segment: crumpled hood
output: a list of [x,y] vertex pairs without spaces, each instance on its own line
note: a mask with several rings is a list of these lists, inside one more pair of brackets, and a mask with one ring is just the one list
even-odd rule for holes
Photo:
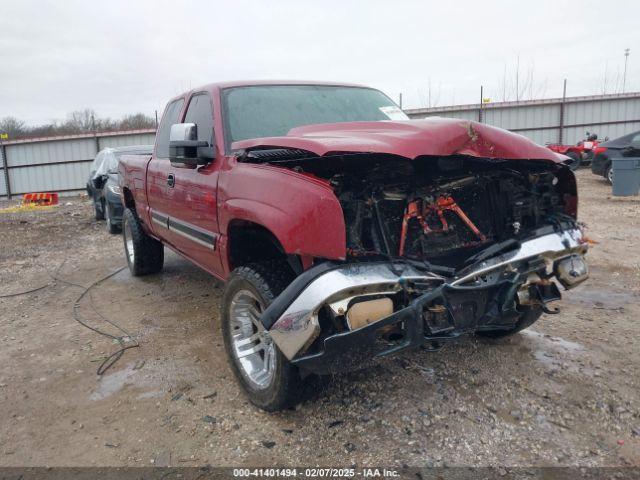
[[411,159],[424,155],[433,156],[465,155],[486,158],[548,160],[561,163],[563,157],[535,143],[521,135],[488,125],[465,120],[435,117],[422,120],[363,122],[353,122],[310,125],[291,129],[286,136],[261,138],[239,141],[232,144],[232,150],[249,150],[261,148],[289,148],[306,150],[320,156],[337,153],[379,153],[397,155]]

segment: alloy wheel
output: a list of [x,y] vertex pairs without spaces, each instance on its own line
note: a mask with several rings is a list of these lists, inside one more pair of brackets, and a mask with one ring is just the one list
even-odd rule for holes
[[241,290],[236,293],[231,301],[229,312],[231,343],[233,347],[233,355],[241,373],[251,384],[254,388],[259,390],[267,388],[272,382],[276,368],[276,348],[269,334],[264,328],[260,320],[264,306],[254,293],[247,290]]

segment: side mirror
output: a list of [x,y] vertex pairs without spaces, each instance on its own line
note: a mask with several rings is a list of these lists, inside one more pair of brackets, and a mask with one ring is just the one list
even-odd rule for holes
[[214,157],[214,150],[212,145],[207,141],[197,139],[197,125],[193,123],[182,123],[171,125],[169,144],[169,156],[172,163],[184,164],[191,166],[203,165],[209,163]]

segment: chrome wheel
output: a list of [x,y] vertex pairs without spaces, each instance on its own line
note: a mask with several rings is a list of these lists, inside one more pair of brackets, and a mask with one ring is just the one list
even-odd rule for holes
[[611,167],[609,167],[606,174],[607,179],[610,184],[613,185],[613,168]]
[[269,334],[264,328],[260,320],[264,306],[254,293],[247,290],[240,290],[232,297],[229,313],[231,343],[233,348],[233,355],[241,373],[255,389],[265,389],[271,384],[276,370],[276,350]]
[[127,258],[130,265],[134,265],[135,257],[134,245],[130,222],[125,221],[123,231],[124,238],[124,242]]

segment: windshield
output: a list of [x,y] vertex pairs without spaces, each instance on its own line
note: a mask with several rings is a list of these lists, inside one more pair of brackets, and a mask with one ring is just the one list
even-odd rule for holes
[[300,126],[314,124],[361,121],[408,120],[407,116],[383,93],[374,89],[358,87],[311,85],[265,85],[229,88],[222,91],[227,149],[233,142],[248,139],[286,135],[290,129]]

